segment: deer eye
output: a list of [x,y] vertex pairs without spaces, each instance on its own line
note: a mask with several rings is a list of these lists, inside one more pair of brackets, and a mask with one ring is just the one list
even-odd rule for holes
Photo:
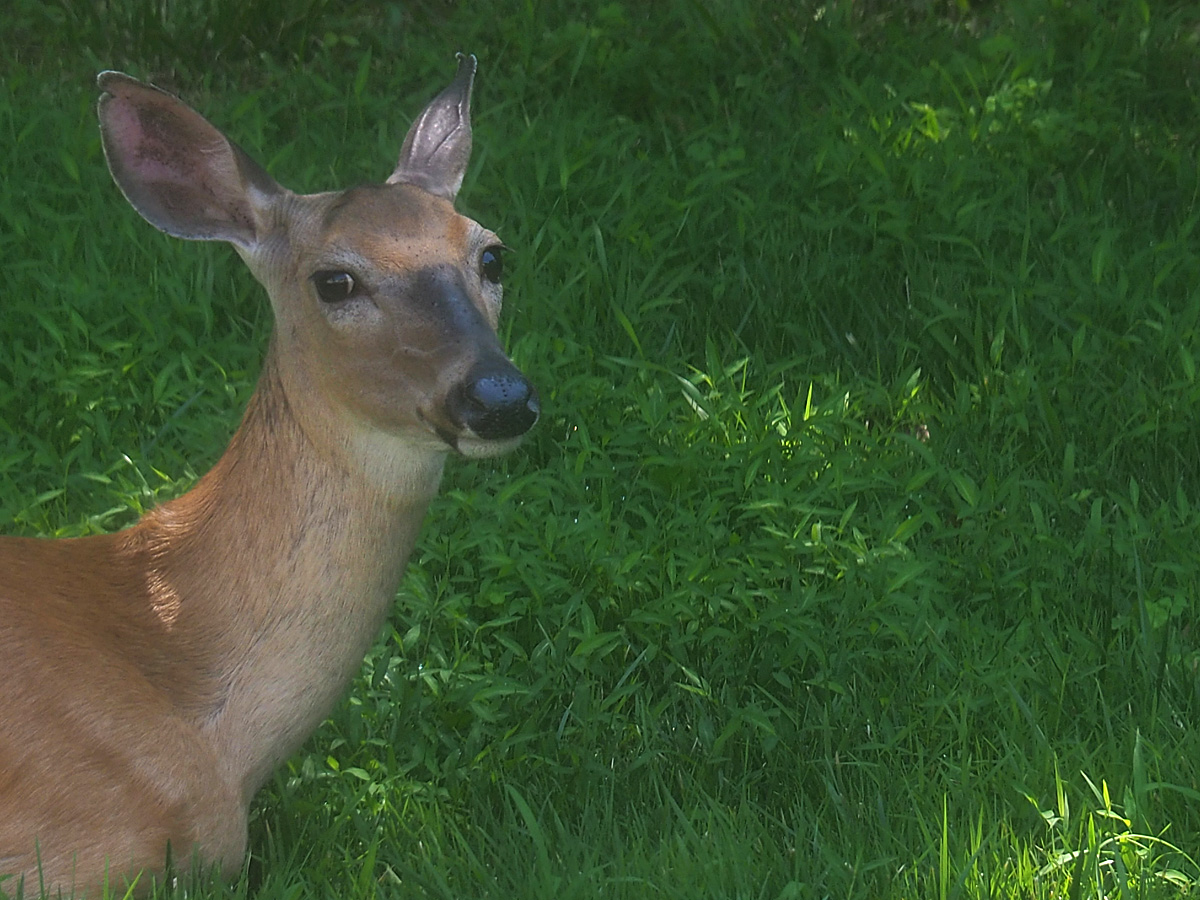
[[331,304],[343,301],[352,296],[355,291],[356,285],[354,277],[348,272],[337,270],[323,270],[315,273],[312,278],[317,294],[321,301]]
[[483,249],[480,258],[480,270],[483,278],[493,284],[499,284],[503,276],[502,246],[494,246]]

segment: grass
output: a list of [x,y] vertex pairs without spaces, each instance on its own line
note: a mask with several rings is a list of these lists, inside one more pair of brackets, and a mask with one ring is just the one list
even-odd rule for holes
[[93,112],[95,71],[121,67],[179,90],[294,189],[315,190],[386,175],[410,116],[449,78],[458,48],[480,55],[475,156],[462,204],[512,245],[506,342],[543,391],[545,417],[521,451],[500,463],[453,462],[385,631],[345,703],[256,800],[249,867],[238,885],[198,882],[193,897],[1174,898],[1200,897],[1200,643],[1200,450],[1198,406],[1197,14],[1185,3],[811,4],[694,0],[665,3],[258,3],[18,3],[0,76],[0,142],[7,158],[0,235],[7,266],[0,360],[0,528],[64,536],[121,527],[162,498],[184,491],[220,454],[252,386],[269,325],[261,293],[228,250],[163,239],[128,210],[104,170]]

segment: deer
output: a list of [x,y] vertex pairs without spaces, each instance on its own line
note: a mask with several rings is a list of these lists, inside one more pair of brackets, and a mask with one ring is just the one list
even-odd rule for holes
[[207,119],[167,92],[113,70],[98,75],[100,129],[107,166],[125,198],[147,222],[172,237],[229,242],[268,294],[274,324],[255,389],[224,454],[190,491],[149,511],[125,530],[74,538],[0,537],[0,859],[0,893],[55,891],[95,896],[103,887],[169,877],[168,859],[187,860],[235,879],[245,863],[249,804],[270,774],[310,736],[342,696],[385,621],[448,456],[491,458],[515,449],[540,416],[539,393],[503,350],[499,336],[504,246],[496,234],[454,209],[471,153],[470,101],[477,60],[459,53],[457,75],[414,119],[387,181],[316,194],[291,193]]

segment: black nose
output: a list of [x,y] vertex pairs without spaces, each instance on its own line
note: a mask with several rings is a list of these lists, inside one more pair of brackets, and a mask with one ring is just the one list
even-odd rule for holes
[[461,384],[452,394],[450,401],[450,413],[459,424],[484,440],[500,440],[518,437],[526,433],[538,419],[541,410],[536,388],[515,369],[511,372],[486,374]]

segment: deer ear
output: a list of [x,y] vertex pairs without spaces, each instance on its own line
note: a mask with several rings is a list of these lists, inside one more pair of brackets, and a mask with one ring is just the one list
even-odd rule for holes
[[471,153],[472,141],[470,118],[470,98],[477,62],[474,56],[459,53],[458,57],[458,71],[452,83],[430,102],[413,123],[403,143],[396,169],[387,180],[388,184],[403,183],[412,184],[438,196],[453,200],[462,184]]
[[104,152],[113,178],[132,206],[154,226],[173,236],[198,240],[225,240],[249,249],[259,238],[267,199],[283,190],[259,165],[204,118],[170,94],[118,72],[104,71],[97,79],[102,92],[98,108]]

